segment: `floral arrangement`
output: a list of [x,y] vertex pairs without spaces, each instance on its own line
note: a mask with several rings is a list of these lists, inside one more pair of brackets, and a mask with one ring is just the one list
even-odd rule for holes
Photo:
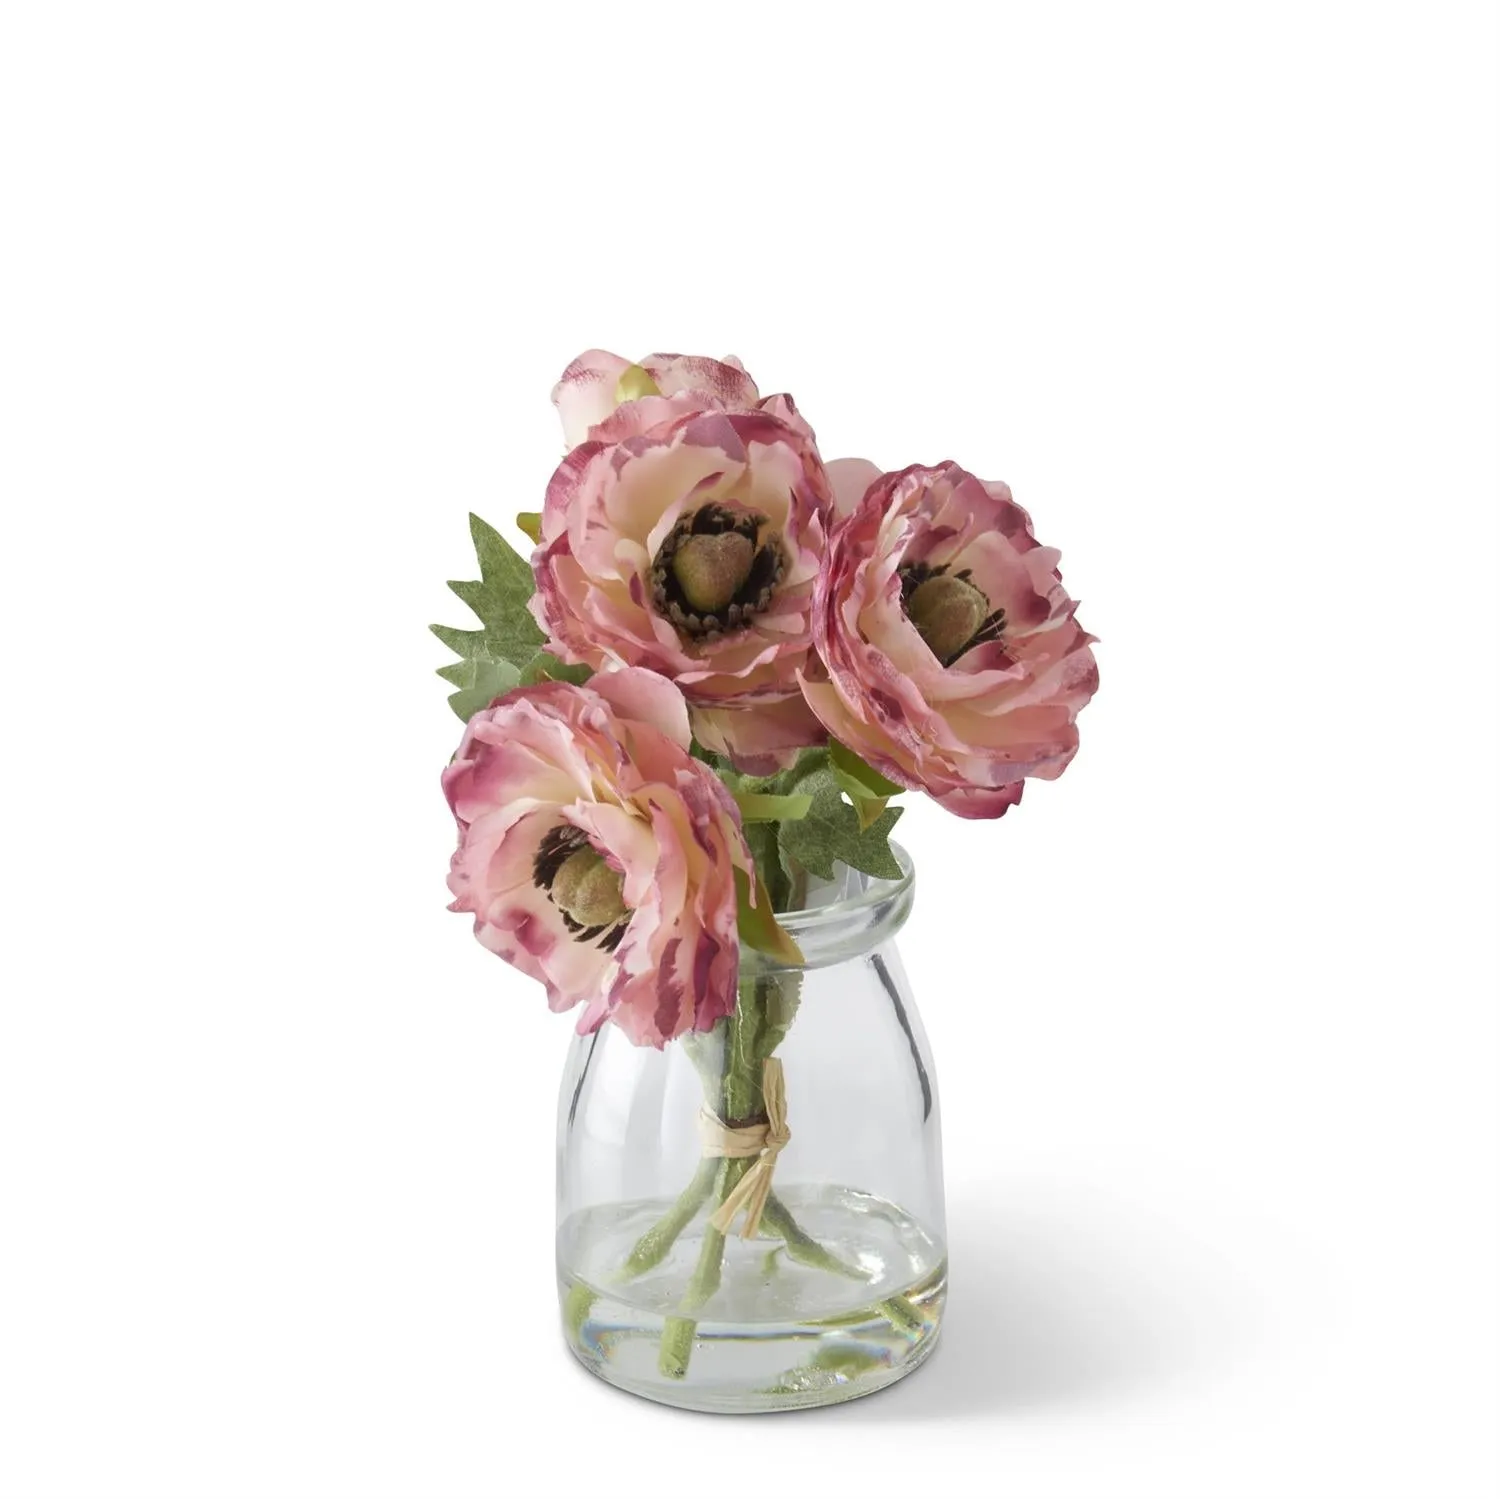
[[783,1077],[773,1053],[796,1014],[796,982],[740,978],[742,946],[769,952],[792,974],[801,955],[777,917],[805,903],[810,881],[831,879],[840,864],[879,879],[901,875],[889,843],[902,791],[924,792],[961,818],[998,818],[1020,800],[1027,779],[1059,777],[1078,749],[1077,715],[1098,686],[1095,660],[1057,566],[1005,484],[981,480],[951,461],[884,472],[862,459],[823,462],[813,431],[788,395],[764,397],[739,361],[657,353],[635,362],[596,349],[569,364],[553,392],[568,449],[537,512],[516,517],[536,548],[525,561],[494,528],[471,516],[481,578],[449,585],[477,616],[479,628],[432,627],[460,659],[441,670],[466,731],[442,782],[459,830],[449,878],[453,909],[471,915],[480,943],[544,985],[553,1010],[579,1009],[581,1033],[611,1022],[639,1046],[689,1046],[723,1139],[673,1209],[635,1249],[622,1275],[659,1261],[690,1216],[709,1203],[714,1217],[680,1317],[661,1340],[662,1369],[685,1370],[695,1311],[712,1292],[724,1235],[740,1212],[747,1237],[765,1228],[807,1263],[843,1269],[792,1221],[771,1186],[775,1155],[787,1136]]

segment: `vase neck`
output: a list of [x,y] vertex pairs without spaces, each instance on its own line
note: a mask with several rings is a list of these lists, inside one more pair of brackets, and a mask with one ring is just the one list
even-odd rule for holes
[[761,952],[741,947],[741,976],[749,980],[761,975],[819,968],[861,958],[897,933],[909,915],[914,895],[914,870],[909,854],[893,841],[889,846],[900,870],[899,878],[888,879],[836,865],[833,879],[816,881],[803,908],[778,915],[778,921],[796,943],[804,958],[801,964],[787,964]]

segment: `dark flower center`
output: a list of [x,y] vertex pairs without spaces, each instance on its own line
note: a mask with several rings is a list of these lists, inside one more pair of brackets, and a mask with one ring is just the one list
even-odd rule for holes
[[651,566],[652,599],[659,612],[689,637],[710,639],[742,628],[767,607],[786,566],[780,537],[764,515],[710,503],[679,519],[660,547]]
[[899,569],[904,612],[935,656],[946,668],[972,647],[999,638],[1004,626],[1004,609],[991,610],[987,596],[972,582],[970,569],[950,573],[948,566],[932,567],[919,561]]
[[534,883],[547,892],[575,941],[590,942],[598,939],[602,947],[611,952],[623,936],[632,912],[624,903],[622,875],[613,870],[580,829],[570,824],[560,824],[543,836],[533,861]]

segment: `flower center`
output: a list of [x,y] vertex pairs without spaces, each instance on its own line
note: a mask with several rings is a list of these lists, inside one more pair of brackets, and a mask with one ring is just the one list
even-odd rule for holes
[[767,607],[785,568],[780,538],[764,515],[711,503],[679,519],[658,550],[650,571],[655,607],[685,635],[709,639],[745,627],[755,615]]
[[585,928],[616,924],[625,913],[622,891],[622,876],[610,867],[601,855],[591,848],[585,848],[569,856],[558,869],[551,887],[551,898],[559,908]]
[[612,951],[623,935],[631,913],[623,899],[623,877],[612,868],[580,829],[566,823],[550,830],[542,839],[534,860],[534,883],[546,892],[563,917],[566,926],[576,941],[589,942],[601,937],[601,946]]
[[999,638],[1004,622],[1004,609],[991,610],[988,598],[972,581],[969,568],[952,574],[945,565],[936,568],[917,562],[899,569],[904,611],[935,657],[946,667],[975,645]]

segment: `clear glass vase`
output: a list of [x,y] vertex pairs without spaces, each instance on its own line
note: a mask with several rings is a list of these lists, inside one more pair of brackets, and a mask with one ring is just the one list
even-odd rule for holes
[[612,1384],[667,1404],[709,1411],[750,1412],[823,1405],[879,1390],[916,1368],[932,1349],[940,1326],[947,1284],[939,1113],[933,1063],[893,942],[911,907],[914,875],[906,853],[893,845],[903,877],[885,881],[846,870],[780,921],[802,949],[803,964],[790,968],[745,949],[737,1012],[709,1033],[682,1038],[659,1051],[634,1046],[611,1025],[574,1041],[560,1095],[557,1257],[564,1326],[570,1347],[585,1367]]

